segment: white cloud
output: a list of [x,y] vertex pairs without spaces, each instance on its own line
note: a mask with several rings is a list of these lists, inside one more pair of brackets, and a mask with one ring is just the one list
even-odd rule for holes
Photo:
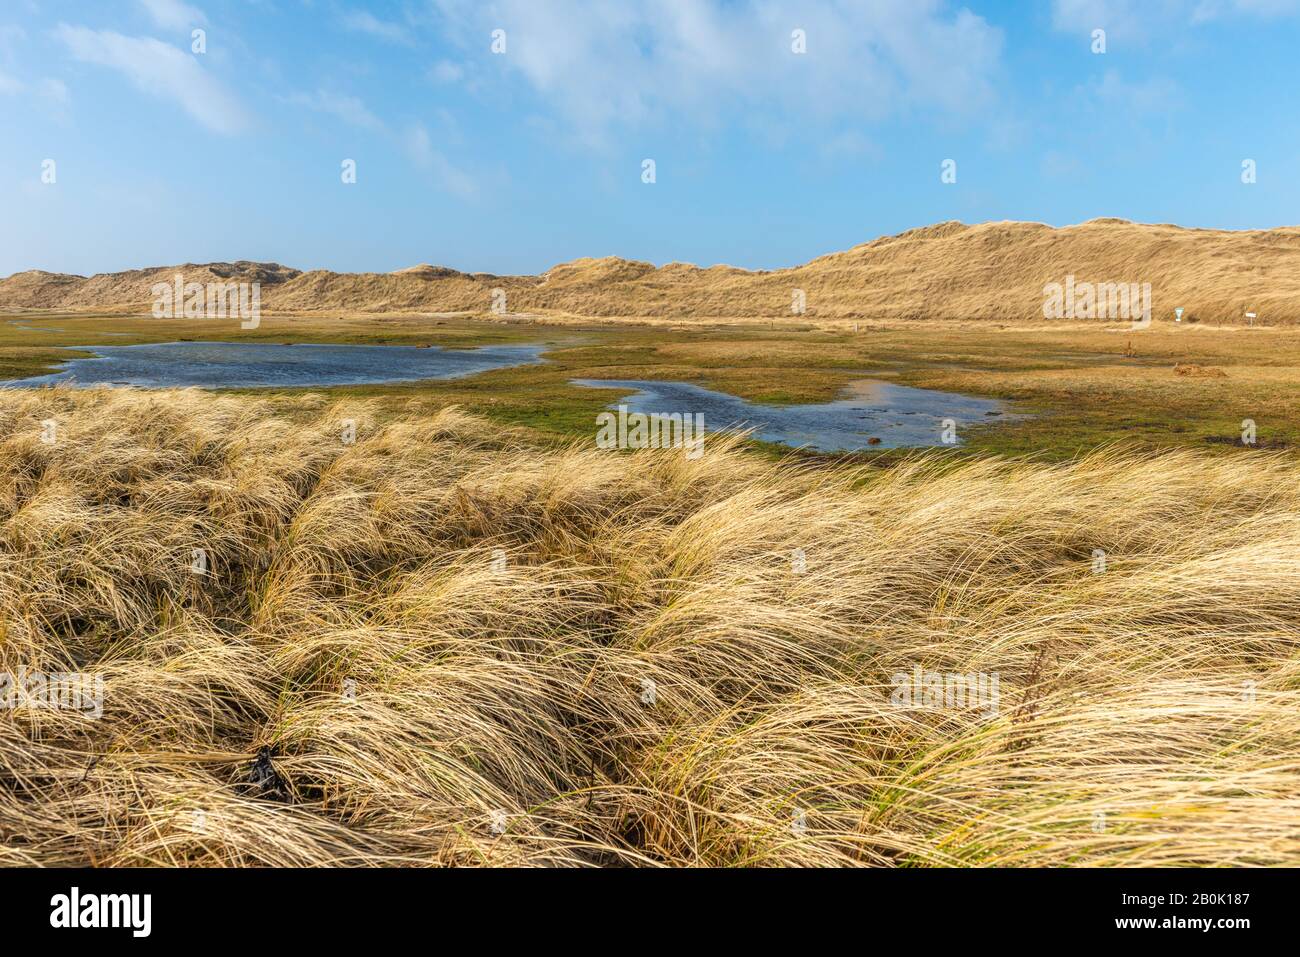
[[1113,108],[1120,108],[1136,113],[1168,113],[1180,106],[1180,93],[1177,85],[1164,77],[1153,77],[1143,81],[1133,82],[1126,81],[1117,70],[1107,70],[1101,78],[1090,81],[1085,89],[1091,96]]
[[7,58],[12,56],[15,49],[20,45],[26,42],[27,38],[26,31],[18,24],[1,24],[0,29],[0,54]]
[[[282,102],[338,117],[350,125],[374,132],[403,152],[414,166],[432,174],[441,187],[450,193],[466,198],[474,197],[478,191],[477,182],[472,175],[456,166],[434,144],[434,139],[422,123],[412,123],[404,129],[392,129],[369,110],[359,98],[319,90],[311,94],[296,93],[280,98]],[[435,114],[448,131],[440,135],[443,141],[454,142],[457,138],[453,117],[439,109]]]
[[421,125],[415,124],[407,132],[405,138],[405,147],[413,162],[423,168],[431,167],[435,153],[428,131]]
[[429,71],[430,77],[438,82],[445,83],[451,83],[460,80],[464,74],[463,67],[453,62],[446,60],[439,60]]
[[316,111],[333,115],[356,127],[375,130],[381,130],[384,125],[381,120],[370,111],[360,99],[354,96],[332,94],[321,89],[311,94],[295,93],[283,98],[284,102]]
[[1199,0],[1192,16],[1193,22],[1199,23],[1211,21],[1235,14],[1246,16],[1254,16],[1268,19],[1300,14],[1300,0]]
[[192,27],[207,25],[207,16],[197,8],[178,0],[138,0],[158,26],[165,29],[189,31]]
[[0,95],[17,95],[29,91],[47,105],[57,107],[65,106],[70,100],[68,88],[62,81],[56,78],[42,78],[32,87],[9,74],[0,71]]
[[[815,0],[788,7],[761,0],[659,0],[654,4],[629,4],[622,0],[500,0],[488,6],[473,0],[430,0],[445,30],[476,55],[487,54],[492,29],[506,30],[507,54],[483,57],[488,66],[519,75],[588,141],[604,141],[615,126],[688,120],[709,124],[723,110],[739,107],[751,112],[794,108],[811,122],[836,117],[877,118],[918,105],[961,113],[989,102],[1002,45],[1002,33],[974,14],[939,0],[862,3],[858,0]],[[800,55],[791,51],[791,32],[797,28],[806,31],[807,53]]]
[[822,140],[819,148],[824,158],[833,159],[868,157],[878,159],[883,155],[879,146],[858,131],[854,130],[845,130]]
[[67,86],[60,80],[56,78],[44,78],[38,83],[37,90],[38,95],[50,102],[61,105],[68,103],[70,98]]
[[196,58],[162,41],[147,37],[128,37],[112,31],[98,31],[61,23],[54,32],[73,57],[83,62],[104,66],[121,73],[138,89],[151,96],[176,102],[197,121],[215,132],[230,134],[242,131],[248,124],[248,116],[238,100],[201,66]]
[[1300,13],[1300,0],[1053,0],[1053,24],[1059,30],[1090,34],[1093,29],[1106,29],[1108,38],[1145,40],[1167,29],[1210,22],[1232,16],[1281,17]]
[[469,198],[477,194],[477,184],[471,175],[453,165],[441,152],[434,148],[430,135],[424,126],[418,123],[411,126],[406,132],[403,138],[403,144],[413,163],[418,167],[432,172],[444,189],[463,198]]
[[341,21],[345,28],[357,32],[364,33],[389,42],[406,44],[410,42],[409,32],[403,25],[389,21],[380,20],[367,11],[353,11],[344,15]]
[[1088,37],[1093,29],[1104,29],[1109,37],[1119,39],[1146,35],[1148,24],[1156,19],[1165,20],[1171,17],[1184,0],[1146,0],[1136,3],[1129,0],[1053,0],[1053,24],[1058,31],[1075,32]]

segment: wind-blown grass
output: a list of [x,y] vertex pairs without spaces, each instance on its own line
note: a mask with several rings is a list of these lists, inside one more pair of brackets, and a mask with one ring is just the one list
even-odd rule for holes
[[[1150,457],[1106,449],[1067,465],[984,459],[954,465],[922,454],[886,471],[772,464],[714,437],[698,461],[671,450],[611,454],[583,441],[557,451],[457,410],[380,421],[371,406],[304,397],[295,405],[193,392],[0,391],[0,669],[103,674],[103,719],[32,707],[0,712],[0,863],[12,865],[1272,865],[1300,863],[1300,481],[1292,460],[1263,453],[1208,457],[1185,451]],[[919,666],[930,671],[1000,675],[999,711],[895,707],[890,676]],[[207,554],[207,574],[191,571],[194,548]],[[356,444],[343,444],[344,419],[356,420]]]

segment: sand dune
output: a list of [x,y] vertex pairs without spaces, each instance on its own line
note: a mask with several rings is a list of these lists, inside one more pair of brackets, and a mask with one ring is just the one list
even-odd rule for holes
[[791,317],[795,290],[804,290],[808,319],[965,319],[1019,321],[1041,319],[1046,285],[1074,276],[1080,282],[1150,283],[1153,316],[1163,318],[1183,306],[1185,321],[1242,323],[1248,311],[1258,313],[1260,323],[1288,324],[1300,321],[1300,226],[1263,231],[1205,230],[1102,219],[1060,229],[1033,223],[1002,222],[970,225],[952,221],[883,238],[788,269],[763,271],[673,263],[664,266],[612,257],[564,262],[537,276],[504,277],[423,264],[389,273],[304,272],[279,265],[245,262],[161,267],[85,277],[28,271],[0,280],[0,310],[147,310],[154,299],[150,287],[181,273],[187,282],[260,281],[264,309],[286,311],[415,311],[488,313],[496,288],[505,292],[508,311],[600,317]]

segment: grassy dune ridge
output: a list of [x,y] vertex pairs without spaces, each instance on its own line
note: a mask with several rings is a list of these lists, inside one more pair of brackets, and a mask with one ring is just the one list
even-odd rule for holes
[[[374,402],[58,388],[0,395],[0,670],[93,671],[106,679],[103,719],[29,708],[0,713],[0,864],[1125,865],[1300,864],[1300,479],[1291,460],[1265,452],[1139,454],[1108,448],[1066,464],[915,454],[889,470],[773,463],[713,437],[699,461],[674,451],[598,452],[589,439],[558,450],[459,410],[379,416]],[[907,709],[891,703],[892,674],[926,670],[999,675],[999,709]],[[192,549],[206,551],[209,573],[192,572]],[[345,419],[356,420],[356,444],[342,443]]]
[[[509,312],[559,317],[658,318],[695,322],[729,318],[771,318],[799,324],[806,319],[1041,321],[1048,283],[1064,283],[1070,274],[1085,282],[1150,284],[1153,315],[1162,319],[1183,306],[1189,320],[1245,325],[1248,310],[1270,324],[1293,325],[1300,321],[1300,227],[1253,230],[1194,229],[1105,218],[1059,228],[1031,222],[940,223],[877,239],[788,268],[753,271],[720,265],[704,268],[679,261],[662,265],[610,256],[563,262],[537,275],[501,276],[423,265],[386,273],[304,272],[274,263],[237,262],[159,266],[87,277],[31,270],[0,279],[0,310],[98,310],[122,307],[148,315],[157,299],[154,284],[240,282],[260,284],[262,306],[271,311],[308,312],[337,310],[383,314],[406,310],[488,315],[497,292],[505,293]],[[806,294],[806,316],[791,314],[795,289]]]

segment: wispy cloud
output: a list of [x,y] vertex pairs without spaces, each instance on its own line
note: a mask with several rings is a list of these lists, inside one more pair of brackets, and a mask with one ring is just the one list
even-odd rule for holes
[[324,90],[318,90],[313,93],[294,93],[282,98],[283,102],[315,111],[336,116],[350,125],[365,129],[380,130],[384,128],[383,122],[368,109],[362,100],[354,96],[331,93]]
[[17,47],[27,41],[27,33],[19,24],[0,24],[0,56],[8,57],[12,56]]
[[207,25],[207,18],[203,11],[180,0],[137,0],[159,27],[171,30],[189,30],[197,26]]
[[1095,29],[1105,29],[1109,38],[1145,40],[1165,30],[1207,23],[1231,16],[1270,18],[1300,14],[1300,0],[1053,0],[1053,24],[1058,30],[1088,33]]
[[[431,174],[441,188],[447,192],[463,198],[472,198],[479,192],[475,176],[454,164],[434,143],[434,138],[424,124],[415,121],[404,128],[392,128],[368,109],[364,102],[357,97],[318,90],[311,93],[294,93],[278,98],[284,103],[336,117],[351,126],[375,133],[404,153],[412,165]],[[444,140],[452,141],[456,139],[453,119],[442,110],[435,113],[443,125],[451,128],[449,133],[440,134]]]
[[85,27],[60,24],[53,33],[76,60],[109,68],[123,75],[139,90],[154,97],[175,102],[201,124],[217,133],[232,134],[245,130],[249,124],[249,116],[240,102],[200,65],[196,58],[162,41],[147,37],[130,37],[111,31],[96,31]]
[[471,198],[478,193],[477,183],[472,175],[456,166],[442,153],[434,147],[427,129],[422,124],[414,124],[404,133],[403,144],[412,162],[419,168],[432,172],[441,186],[448,192],[464,198]]
[[[507,53],[490,59],[506,74],[520,77],[585,139],[603,141],[614,127],[664,120],[710,122],[728,108],[777,113],[794,109],[809,122],[844,117],[869,120],[920,105],[962,114],[991,101],[1002,44],[1001,32],[973,13],[952,7],[944,0],[911,0],[905,3],[864,3],[845,0],[812,0],[792,7],[759,0],[663,0],[653,5],[629,4],[620,0],[557,0],[543,5],[532,0],[500,0],[490,5],[471,0],[430,0],[444,30],[477,54],[485,50],[492,29],[506,30]],[[792,51],[792,31],[805,31],[807,53]]]
[[1126,81],[1117,70],[1108,70],[1098,79],[1091,80],[1085,89],[1090,95],[1114,108],[1122,108],[1137,113],[1168,113],[1180,106],[1180,95],[1178,86],[1171,80],[1161,77],[1153,77],[1142,81],[1132,82]]
[[358,10],[345,13],[341,19],[342,25],[348,30],[367,34],[391,43],[407,44],[411,42],[411,34],[405,26],[395,22],[382,20],[367,11]]
[[67,104],[70,98],[68,88],[64,82],[56,78],[44,78],[38,82],[36,89],[38,95],[49,102],[62,105]]
[[448,60],[438,60],[430,69],[428,73],[429,77],[437,82],[444,83],[452,83],[460,80],[464,75],[464,68],[460,65]]
[[49,107],[62,107],[67,105],[70,99],[68,88],[64,82],[56,78],[44,77],[32,84],[28,84],[9,74],[0,71],[0,95],[9,95],[30,94]]

